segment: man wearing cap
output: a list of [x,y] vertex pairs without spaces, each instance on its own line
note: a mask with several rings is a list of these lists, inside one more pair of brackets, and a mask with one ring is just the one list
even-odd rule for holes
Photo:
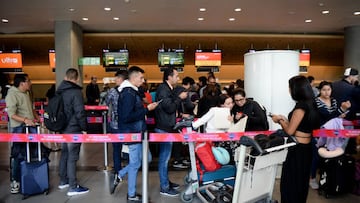
[[[339,81],[337,81],[333,83],[332,94],[331,96],[336,99],[337,103],[340,104],[343,102],[347,102],[349,103],[353,102],[352,98],[352,94],[355,88],[355,84],[358,80],[358,70],[357,70],[353,68],[346,68],[345,70],[343,79]],[[345,150],[346,154],[356,154],[356,140],[354,139],[350,139]],[[354,113],[354,109],[353,104],[349,104],[351,105],[350,112],[346,112],[347,114],[345,118],[349,120],[351,120],[351,118]]]
[[336,81],[332,84],[333,87],[331,96],[336,99],[337,103],[340,104],[343,102],[350,101],[351,94],[355,86],[354,85],[355,82],[358,81],[358,70],[351,68],[347,68],[346,70],[345,68],[344,76],[342,80]]

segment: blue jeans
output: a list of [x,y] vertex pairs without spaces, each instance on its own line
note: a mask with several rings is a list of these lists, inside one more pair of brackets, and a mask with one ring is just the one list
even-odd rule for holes
[[[12,144],[11,151],[11,178],[10,176],[11,181],[16,180],[14,181],[20,182],[20,162],[26,159],[26,143],[19,142],[15,142]],[[23,125],[19,125],[21,126],[13,127],[11,130],[12,133],[24,133],[25,131],[25,126]],[[37,131],[35,127],[30,127],[29,129],[29,133],[37,133]]]
[[[159,160],[158,167],[160,182],[160,187],[162,190],[166,190],[169,189],[168,167],[168,162],[171,156],[172,148],[172,142],[163,142],[159,143]],[[166,133],[166,131],[159,129],[156,128],[154,129],[155,133]]]
[[[142,161],[142,144],[140,143],[135,143],[137,144],[132,144],[128,145],[129,151],[129,162],[127,166],[118,171],[119,176],[124,177],[128,174],[128,194],[129,196],[133,196],[137,193],[136,192],[137,174],[140,167],[141,167]],[[150,162],[152,158],[150,151],[149,151],[148,155],[149,157],[148,161]]]

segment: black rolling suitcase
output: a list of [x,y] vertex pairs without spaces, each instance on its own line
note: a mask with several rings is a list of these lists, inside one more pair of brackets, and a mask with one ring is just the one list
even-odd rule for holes
[[343,155],[338,157],[332,158],[328,158],[321,160],[320,167],[319,165],[320,171],[319,189],[318,191],[320,195],[324,195],[326,198],[337,195],[346,193],[351,192],[354,185],[355,161],[354,157],[347,155]]
[[[37,160],[31,160],[31,155],[30,150],[29,143],[30,142],[26,143],[27,156],[26,160],[21,162],[20,166],[21,172],[21,194],[23,194],[23,199],[25,199],[29,196],[42,193],[47,195],[49,190],[49,174],[48,157],[42,157],[41,147],[41,143],[38,142],[37,152],[38,158]],[[28,127],[26,127],[26,134],[30,133]],[[40,126],[37,126],[37,132],[40,133]]]

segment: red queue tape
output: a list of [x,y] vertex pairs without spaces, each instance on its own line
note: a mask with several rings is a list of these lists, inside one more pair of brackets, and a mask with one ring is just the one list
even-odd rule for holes
[[360,136],[360,129],[348,130],[349,129],[344,130],[340,130],[324,129],[317,129],[313,131],[313,136],[316,137],[328,137],[332,138],[337,137],[341,137],[350,138]]
[[258,134],[265,134],[269,135],[275,131],[250,131],[248,132],[243,132],[221,133],[195,133],[197,132],[191,133],[150,133],[149,136],[149,142],[191,142],[212,141],[236,141],[240,140],[240,137],[245,135],[248,136],[252,137]]
[[0,142],[56,142],[61,143],[65,142],[70,143],[94,143],[115,142],[141,142],[141,133],[115,134],[35,134],[13,133],[0,133]]
[[[116,134],[46,134],[35,134],[13,133],[0,133],[0,142],[56,142],[60,143],[64,142],[73,143],[93,143],[116,142],[141,142],[142,137],[140,133]],[[189,142],[212,141],[235,141],[240,140],[241,136],[246,136],[253,137],[258,134],[264,134],[269,135],[275,131],[248,131],[246,132],[218,133],[149,133],[149,142]],[[340,130],[318,129],[313,131],[313,137],[343,137],[350,138],[360,136],[360,129],[350,130]]]
[[84,108],[86,110],[93,110],[106,111],[108,110],[108,106],[94,105],[85,105]]

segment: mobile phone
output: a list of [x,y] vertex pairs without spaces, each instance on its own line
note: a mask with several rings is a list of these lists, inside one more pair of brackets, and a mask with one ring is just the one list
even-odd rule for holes
[[157,100],[157,104],[159,104],[164,100],[162,99],[158,101]]
[[268,114],[269,117],[273,117],[273,115],[270,111]]

